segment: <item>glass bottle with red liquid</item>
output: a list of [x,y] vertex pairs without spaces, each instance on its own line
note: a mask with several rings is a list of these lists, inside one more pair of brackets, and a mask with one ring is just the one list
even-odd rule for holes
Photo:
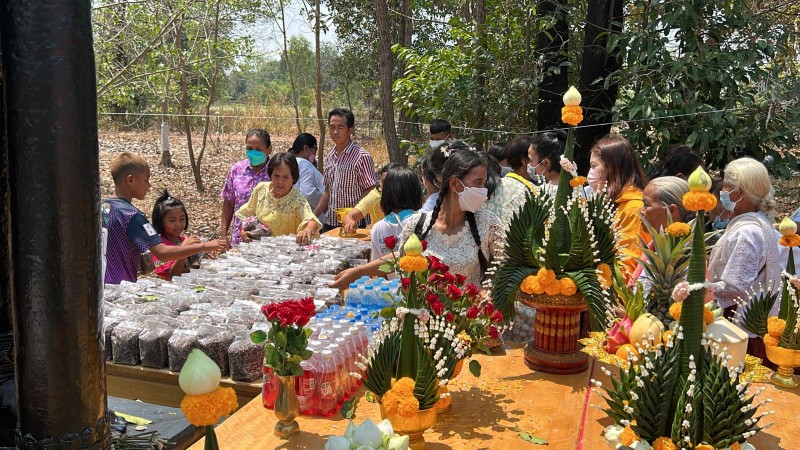
[[307,360],[301,361],[300,365],[303,369],[303,375],[295,377],[295,387],[298,400],[298,405],[299,413],[305,415],[311,415],[315,414],[317,409],[315,401],[316,395],[316,383],[318,375],[318,369],[321,357],[318,351],[318,341],[311,341],[308,348],[313,352],[312,357]]
[[280,383],[277,375],[273,371],[271,367],[264,365],[264,372],[262,388],[262,402],[264,407],[271,410],[273,409],[278,393]]
[[316,407],[316,414],[326,417],[333,416],[338,409],[337,398],[337,387],[338,381],[337,368],[333,358],[333,352],[329,350],[324,350],[320,352],[321,357],[317,369],[317,376],[315,384],[316,394],[314,400]]

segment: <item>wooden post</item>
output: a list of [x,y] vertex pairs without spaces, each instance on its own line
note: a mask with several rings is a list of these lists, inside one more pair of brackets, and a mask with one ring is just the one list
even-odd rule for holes
[[0,0],[0,52],[2,56],[3,96],[6,112],[3,116],[7,137],[3,147],[7,160],[8,206],[3,205],[3,217],[10,217],[10,233],[5,229],[4,237],[10,249],[1,261],[3,278],[10,280],[11,300],[17,402],[16,441],[17,448],[110,448],[103,365],[99,222],[99,179],[95,67],[93,55],[90,0],[65,0],[53,2],[34,2],[23,0]]

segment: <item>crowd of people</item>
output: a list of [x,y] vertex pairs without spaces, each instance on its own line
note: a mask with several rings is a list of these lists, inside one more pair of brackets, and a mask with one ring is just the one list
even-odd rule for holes
[[[350,110],[338,107],[328,113],[329,133],[334,145],[326,154],[324,174],[316,169],[317,140],[312,134],[300,133],[286,152],[274,153],[269,133],[261,129],[250,130],[245,137],[246,158],[232,165],[223,185],[219,239],[204,242],[184,235],[190,221],[184,204],[164,190],[152,210],[152,225],[144,214],[131,204],[132,199],[143,200],[149,187],[150,170],[144,158],[125,151],[114,158],[110,168],[115,187],[114,194],[102,202],[105,284],[136,280],[140,254],[149,251],[156,266],[156,275],[168,279],[189,269],[185,258],[204,252],[210,256],[260,236],[294,235],[301,245],[339,226],[348,232],[369,226],[372,242],[371,262],[340,272],[331,285],[342,289],[361,276],[383,276],[379,268],[389,251],[383,243],[386,236],[399,236],[400,246],[413,232],[427,242],[426,254],[436,256],[476,286],[486,279],[491,262],[503,254],[505,233],[513,216],[531,195],[556,195],[567,134],[559,130],[515,137],[506,144],[495,144],[485,151],[477,151],[462,141],[454,139],[450,123],[440,119],[431,124],[429,146],[417,170],[393,162],[381,168],[377,181],[372,155],[353,141],[355,118]],[[711,189],[720,202],[707,216],[707,231],[718,231],[708,264],[709,281],[724,282],[714,294],[714,300],[730,314],[736,307],[736,298],[777,287],[788,256],[774,228],[775,192],[765,166],[752,158],[731,160]],[[652,245],[648,230],[661,234],[671,222],[694,220],[680,200],[689,189],[686,179],[704,160],[683,144],[672,147],[661,161],[646,176],[633,147],[623,136],[611,134],[598,140],[590,151],[590,164],[584,196],[602,192],[614,206],[622,253],[621,268],[626,280],[649,289],[639,261],[643,245]],[[800,209],[791,218],[800,223]],[[336,215],[343,208],[348,214]]]

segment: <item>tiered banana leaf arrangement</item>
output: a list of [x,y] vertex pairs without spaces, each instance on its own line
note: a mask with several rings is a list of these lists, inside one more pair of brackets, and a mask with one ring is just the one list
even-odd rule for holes
[[605,437],[608,442],[633,448],[690,449],[715,449],[744,448],[745,441],[763,428],[759,424],[761,418],[770,413],[756,415],[757,409],[767,402],[754,403],[754,398],[760,391],[748,393],[749,384],[739,379],[739,368],[730,370],[726,367],[727,355],[719,343],[704,337],[704,308],[706,264],[705,244],[703,230],[704,212],[715,207],[716,198],[708,192],[711,182],[710,177],[700,168],[689,178],[690,190],[684,197],[684,204],[699,215],[694,225],[688,274],[691,292],[682,304],[682,311],[674,337],[663,344],[651,338],[649,348],[641,350],[642,361],[620,370],[618,378],[613,378],[610,387],[593,380],[607,404],[604,410],[616,423],[606,429]]
[[565,107],[562,111],[562,121],[571,125],[568,132],[558,188],[555,198],[541,190],[529,197],[524,207],[514,214],[510,223],[505,249],[506,256],[496,274],[493,290],[494,303],[507,320],[513,320],[516,293],[525,279],[543,268],[555,272],[556,279],[570,278],[588,303],[592,329],[596,331],[604,330],[608,325],[609,283],[603,284],[597,276],[604,272],[608,282],[617,257],[613,206],[606,200],[604,193],[586,194],[584,186],[586,179],[578,176],[573,162],[574,128],[582,119],[580,104],[581,96],[573,86],[564,96]]

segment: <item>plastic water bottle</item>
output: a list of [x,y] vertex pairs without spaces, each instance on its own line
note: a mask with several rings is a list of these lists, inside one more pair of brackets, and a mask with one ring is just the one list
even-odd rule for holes
[[361,298],[361,286],[357,283],[351,283],[345,298],[345,306],[353,307],[356,308],[360,307],[362,301]]
[[373,310],[376,306],[376,297],[374,287],[373,285],[368,285],[364,287],[364,293],[362,297],[362,301],[361,302],[363,307],[369,310]]
[[379,302],[380,308],[391,306],[391,301],[387,298],[392,298],[390,291],[390,287],[387,285],[383,285],[380,290]]

